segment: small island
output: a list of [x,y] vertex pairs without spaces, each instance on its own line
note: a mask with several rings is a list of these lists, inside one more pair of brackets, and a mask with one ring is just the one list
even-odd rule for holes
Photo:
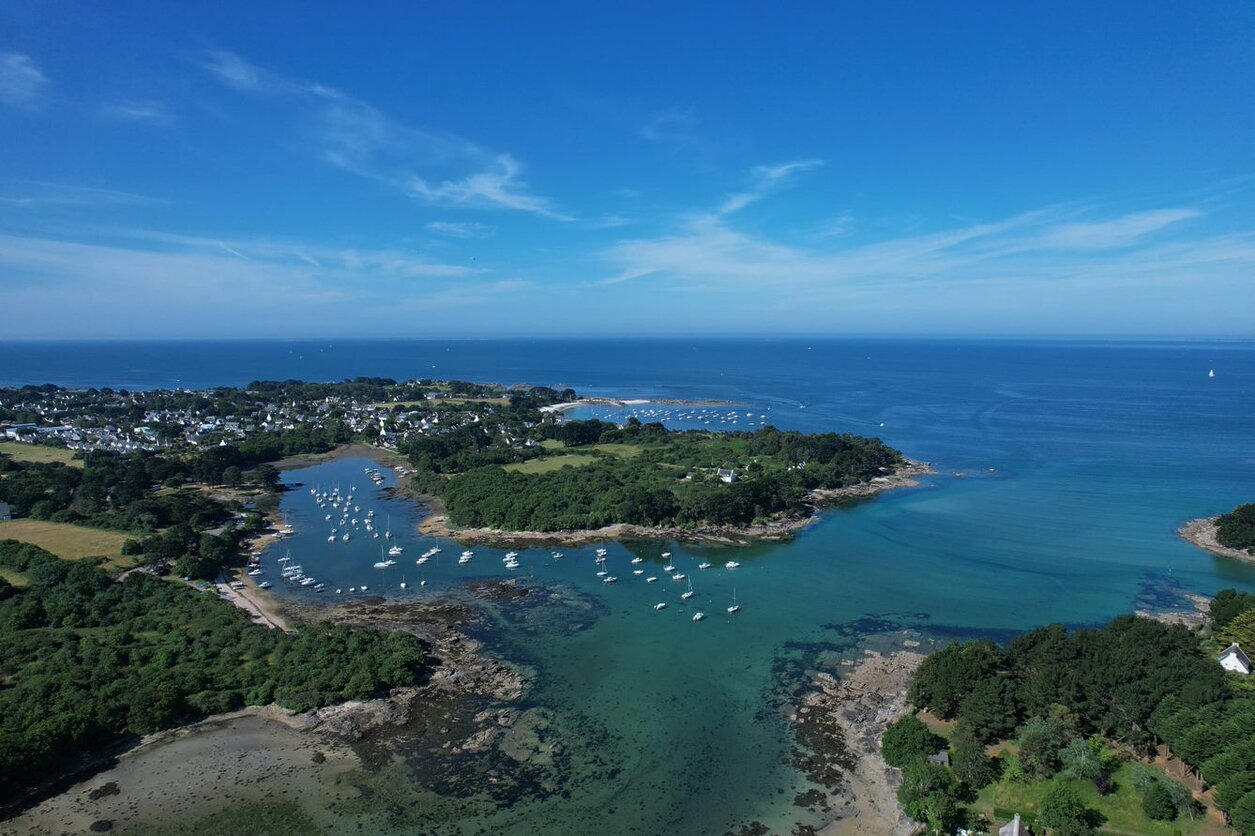
[[1180,529],[1178,533],[1196,546],[1216,554],[1241,560],[1255,561],[1255,502],[1237,506],[1233,511],[1219,516],[1192,520]]

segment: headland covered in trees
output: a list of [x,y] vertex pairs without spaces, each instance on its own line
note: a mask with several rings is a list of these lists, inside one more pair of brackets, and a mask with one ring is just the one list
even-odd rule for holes
[[1180,535],[1197,546],[1217,554],[1242,560],[1255,561],[1255,502],[1238,506],[1228,513],[1214,517],[1192,520],[1179,530]]
[[1218,816],[1240,833],[1255,833],[1255,685],[1249,676],[1223,670],[1217,652],[1234,642],[1255,646],[1255,595],[1223,589],[1210,603],[1207,621],[1198,631],[1139,616],[1120,616],[1101,628],[1070,631],[1059,624],[1027,632],[1002,647],[987,641],[954,642],[931,654],[917,667],[906,697],[914,711],[891,723],[881,739],[885,763],[902,771],[898,797],[907,815],[935,832],[1003,825],[1016,815],[1034,832],[1082,835],[1099,831],[1151,833],[1215,832]]
[[215,512],[189,485],[274,487],[273,461],[285,456],[324,453],[355,440],[392,450],[412,462],[411,490],[444,508],[429,522],[430,532],[465,539],[583,540],[649,536],[734,542],[747,537],[789,537],[811,519],[817,507],[907,484],[928,469],[878,440],[845,433],[804,434],[766,426],[753,431],[672,430],[659,423],[567,420],[563,410],[582,401],[572,389],[506,387],[456,381],[361,379],[340,383],[254,382],[242,388],[161,391],[69,390],[53,386],[0,390],[0,421],[10,421],[10,435],[36,447],[65,446],[87,463],[5,459],[10,475],[0,487],[0,501],[10,501],[18,516],[150,532],[183,522],[207,523]]

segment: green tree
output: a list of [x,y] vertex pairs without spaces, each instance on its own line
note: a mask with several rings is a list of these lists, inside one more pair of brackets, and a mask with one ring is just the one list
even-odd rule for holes
[[976,738],[986,743],[1001,739],[1011,734],[1019,723],[1019,709],[1013,684],[1004,676],[990,676],[977,682],[962,702],[957,714]]
[[897,790],[897,797],[908,816],[915,820],[926,824],[932,833],[951,833],[958,822],[959,811],[956,802],[958,788],[953,775],[946,767],[921,759],[917,759],[904,767],[902,783]]
[[1162,781],[1157,781],[1151,785],[1149,790],[1142,798],[1142,809],[1149,819],[1159,821],[1170,821],[1176,818],[1177,812],[1171,794]]
[[958,779],[977,791],[997,779],[999,762],[986,754],[985,746],[968,729],[961,720],[951,740],[951,768]]
[[1025,771],[1036,778],[1047,778],[1055,774],[1060,767],[1059,752],[1065,742],[1064,734],[1053,721],[1041,717],[1032,719],[1025,724],[1019,740],[1020,750],[1019,760]]
[[881,750],[886,763],[894,767],[903,768],[915,760],[928,757],[945,747],[945,741],[933,732],[914,715],[905,715],[889,724],[882,738]]
[[1105,794],[1110,788],[1110,775],[1118,765],[1118,757],[1099,736],[1093,736],[1087,739],[1076,737],[1059,751],[1059,759],[1064,773],[1071,777],[1093,782],[1100,793]]
[[1068,784],[1056,783],[1043,797],[1039,810],[1039,821],[1051,829],[1052,836],[1087,836],[1096,832],[1094,812],[1087,809],[1076,790]]
[[1248,609],[1234,616],[1219,634],[1223,643],[1237,642],[1247,648],[1255,648],[1255,609]]

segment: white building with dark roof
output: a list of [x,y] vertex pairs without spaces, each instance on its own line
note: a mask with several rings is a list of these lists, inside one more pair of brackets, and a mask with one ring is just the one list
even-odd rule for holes
[[1238,643],[1233,643],[1217,657],[1221,667],[1227,671],[1237,672],[1243,675],[1250,675],[1252,667],[1251,662]]

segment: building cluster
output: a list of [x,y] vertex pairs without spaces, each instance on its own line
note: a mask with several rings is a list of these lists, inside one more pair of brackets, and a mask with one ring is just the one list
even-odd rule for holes
[[[126,392],[30,388],[0,391],[0,439],[34,444],[53,443],[77,451],[103,451],[125,453],[184,447],[193,448],[236,443],[254,433],[328,429],[339,425],[355,435],[365,435],[381,446],[395,448],[411,437],[442,434],[471,424],[490,423],[488,402],[473,400],[449,400],[434,396],[402,403],[370,402],[339,396],[281,402],[244,397],[241,390],[229,390],[230,397],[214,397],[215,392],[172,391]],[[524,443],[503,426],[488,431],[503,433],[502,443]]]

